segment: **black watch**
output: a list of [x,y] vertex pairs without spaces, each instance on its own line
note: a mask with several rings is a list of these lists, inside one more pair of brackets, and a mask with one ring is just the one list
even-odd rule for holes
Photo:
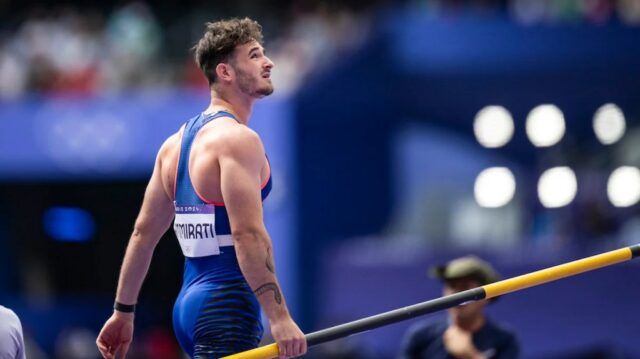
[[116,301],[114,304],[113,309],[117,311],[127,313],[131,313],[135,312],[136,305],[135,304],[131,305],[123,304]]

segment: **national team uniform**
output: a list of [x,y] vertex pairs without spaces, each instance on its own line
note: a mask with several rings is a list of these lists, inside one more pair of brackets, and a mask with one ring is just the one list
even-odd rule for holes
[[[192,184],[188,168],[190,150],[195,136],[202,127],[211,121],[223,117],[236,119],[231,113],[220,111],[213,114],[200,115],[189,120],[184,128],[175,184],[175,215],[174,229],[185,258],[183,285],[176,301],[173,312],[173,325],[178,340],[182,348],[193,358],[217,358],[257,347],[263,335],[263,327],[260,320],[260,307],[255,295],[240,270],[233,244],[227,211],[223,203],[208,201],[198,194]],[[272,187],[271,173],[263,184],[261,192],[263,201],[268,195]]]

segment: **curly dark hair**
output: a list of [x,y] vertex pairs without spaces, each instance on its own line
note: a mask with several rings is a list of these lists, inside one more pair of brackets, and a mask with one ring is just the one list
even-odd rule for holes
[[263,43],[262,28],[258,22],[246,17],[242,19],[235,18],[207,23],[204,35],[193,48],[195,60],[197,64],[205,74],[210,86],[216,81],[216,66],[220,63],[228,62],[236,46],[243,45],[253,40],[261,44]]

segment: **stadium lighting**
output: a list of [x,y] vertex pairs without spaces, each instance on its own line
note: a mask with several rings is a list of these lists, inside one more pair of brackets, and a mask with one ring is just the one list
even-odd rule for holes
[[526,124],[526,132],[529,139],[536,147],[548,147],[554,145],[560,141],[564,135],[565,131],[565,122],[563,113],[557,106],[549,104],[540,105],[531,110],[527,117]]
[[613,171],[608,180],[607,187],[608,198],[613,205],[617,207],[629,207],[636,204],[640,201],[640,171],[638,168],[630,166],[622,166]]
[[509,203],[514,196],[516,187],[515,177],[511,171],[505,167],[492,167],[484,170],[477,176],[474,187],[474,194],[476,202],[482,207],[491,208],[496,208],[501,207]]
[[514,132],[514,124],[512,116],[508,110],[501,106],[492,105],[485,107],[478,112],[474,120],[474,131],[476,138],[481,145],[488,148],[495,148],[502,147],[511,140]]
[[624,115],[622,111],[616,104],[608,103],[599,108],[594,115],[593,122],[593,126],[596,136],[601,143],[605,145],[609,145],[615,143],[624,135],[626,127]]
[[558,208],[568,205],[575,198],[577,191],[577,182],[575,174],[569,167],[564,166],[562,167],[556,167],[546,170],[541,176],[538,183],[538,194],[541,204],[548,208]]

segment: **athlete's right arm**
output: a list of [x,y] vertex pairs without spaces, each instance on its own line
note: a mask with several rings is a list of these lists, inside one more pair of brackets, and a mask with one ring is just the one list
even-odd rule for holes
[[265,162],[265,153],[261,142],[256,133],[244,127],[237,127],[225,142],[225,146],[218,156],[220,168],[221,187],[222,195],[228,214],[239,264],[242,272],[255,294],[270,322],[272,335],[278,344],[281,359],[306,354],[306,341],[303,334],[290,316],[275,273],[271,241],[264,225],[260,187],[261,181],[260,174]]
[[[159,152],[153,172],[145,193],[141,209],[135,223],[133,232],[129,241],[121,268],[116,297],[117,302],[128,305],[136,304],[139,292],[148,270],[155,247],[159,240],[169,227],[174,216],[174,210],[173,203],[162,182],[162,152],[165,146]],[[113,315],[107,320],[98,337],[96,343],[103,357],[108,359],[115,358],[117,353],[121,358],[125,357],[133,336],[133,313],[125,313],[114,310]]]

